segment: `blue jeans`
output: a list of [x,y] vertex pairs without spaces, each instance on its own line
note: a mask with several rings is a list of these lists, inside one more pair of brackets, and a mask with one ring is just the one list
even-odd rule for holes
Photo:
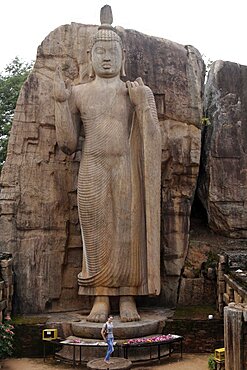
[[107,342],[108,346],[107,351],[105,358],[106,361],[109,361],[111,353],[112,354],[114,350],[113,344],[114,338],[107,338]]

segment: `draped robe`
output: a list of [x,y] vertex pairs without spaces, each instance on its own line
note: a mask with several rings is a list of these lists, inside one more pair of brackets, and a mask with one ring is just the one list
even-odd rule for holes
[[153,95],[150,89],[146,87],[148,98],[152,119],[148,121],[147,111],[137,114],[131,105],[128,94],[122,94],[120,89],[106,107],[96,112],[85,109],[79,109],[84,128],[85,136],[78,178],[78,207],[83,246],[83,253],[82,270],[78,276],[79,295],[105,295],[109,296],[134,295],[157,295],[160,291],[160,227],[160,176],[161,154],[159,125]]

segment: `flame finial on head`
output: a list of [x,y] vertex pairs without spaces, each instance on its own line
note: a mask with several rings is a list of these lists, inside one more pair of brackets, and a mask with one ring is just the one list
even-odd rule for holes
[[105,25],[111,26],[113,22],[113,18],[112,11],[111,7],[109,5],[105,5],[105,6],[101,8],[100,15],[101,27]]
[[98,41],[118,41],[122,48],[123,48],[121,39],[112,26],[113,21],[112,10],[110,6],[109,5],[105,5],[105,6],[101,8],[100,14],[100,18],[101,24],[98,28],[98,32],[94,35],[92,40],[90,49],[92,49],[93,45]]

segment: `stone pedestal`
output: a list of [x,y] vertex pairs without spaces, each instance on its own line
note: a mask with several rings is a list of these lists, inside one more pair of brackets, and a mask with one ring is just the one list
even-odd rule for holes
[[[133,338],[140,337],[160,333],[162,333],[163,329],[165,325],[165,320],[159,319],[145,319],[141,321],[122,323],[118,317],[114,321],[114,338],[119,339]],[[79,337],[83,338],[98,339],[102,337],[100,333],[102,328],[103,323],[94,323],[83,320],[81,322],[72,322],[72,329],[73,335]]]
[[87,367],[88,369],[99,370],[105,369],[114,370],[120,370],[131,369],[132,367],[132,362],[126,359],[122,358],[113,358],[109,361],[111,362],[110,364],[106,364],[103,359],[94,359],[90,361],[87,363]]
[[[53,317],[49,319],[54,323],[49,327],[57,327],[58,329],[59,336],[65,337],[69,340],[78,339],[89,344],[88,346],[83,348],[80,357],[79,348],[76,349],[75,354],[75,361],[79,363],[80,361],[85,362],[92,360],[96,358],[103,359],[106,353],[106,346],[94,346],[93,343],[102,342],[102,338],[100,333],[103,325],[102,323],[94,323],[86,321],[86,317],[78,314],[77,317],[74,313],[74,318],[72,316],[68,316],[70,329],[68,330],[62,330],[65,326],[66,317],[63,314],[63,325],[59,325],[58,318],[53,315]],[[114,338],[117,343],[120,344],[131,338],[162,334],[167,319],[173,317],[173,311],[168,309],[160,308],[154,308],[150,309],[144,309],[140,310],[141,320],[136,322],[122,323],[119,316],[114,316]],[[73,357],[73,349],[69,346],[65,346],[55,355],[59,358],[71,361]],[[114,354],[117,358],[124,356],[120,348],[116,346]],[[146,357],[143,348],[140,354],[137,349],[135,354],[135,358],[141,358]]]

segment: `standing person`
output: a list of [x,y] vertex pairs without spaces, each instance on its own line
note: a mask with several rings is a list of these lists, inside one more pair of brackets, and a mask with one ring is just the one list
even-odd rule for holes
[[113,352],[114,350],[113,341],[114,343],[113,329],[113,325],[112,320],[113,322],[113,317],[111,316],[109,316],[107,321],[103,326],[101,332],[102,338],[103,336],[104,341],[106,341],[108,345],[107,352],[105,357],[104,362],[108,364],[112,362],[108,361],[110,360],[110,356]]

